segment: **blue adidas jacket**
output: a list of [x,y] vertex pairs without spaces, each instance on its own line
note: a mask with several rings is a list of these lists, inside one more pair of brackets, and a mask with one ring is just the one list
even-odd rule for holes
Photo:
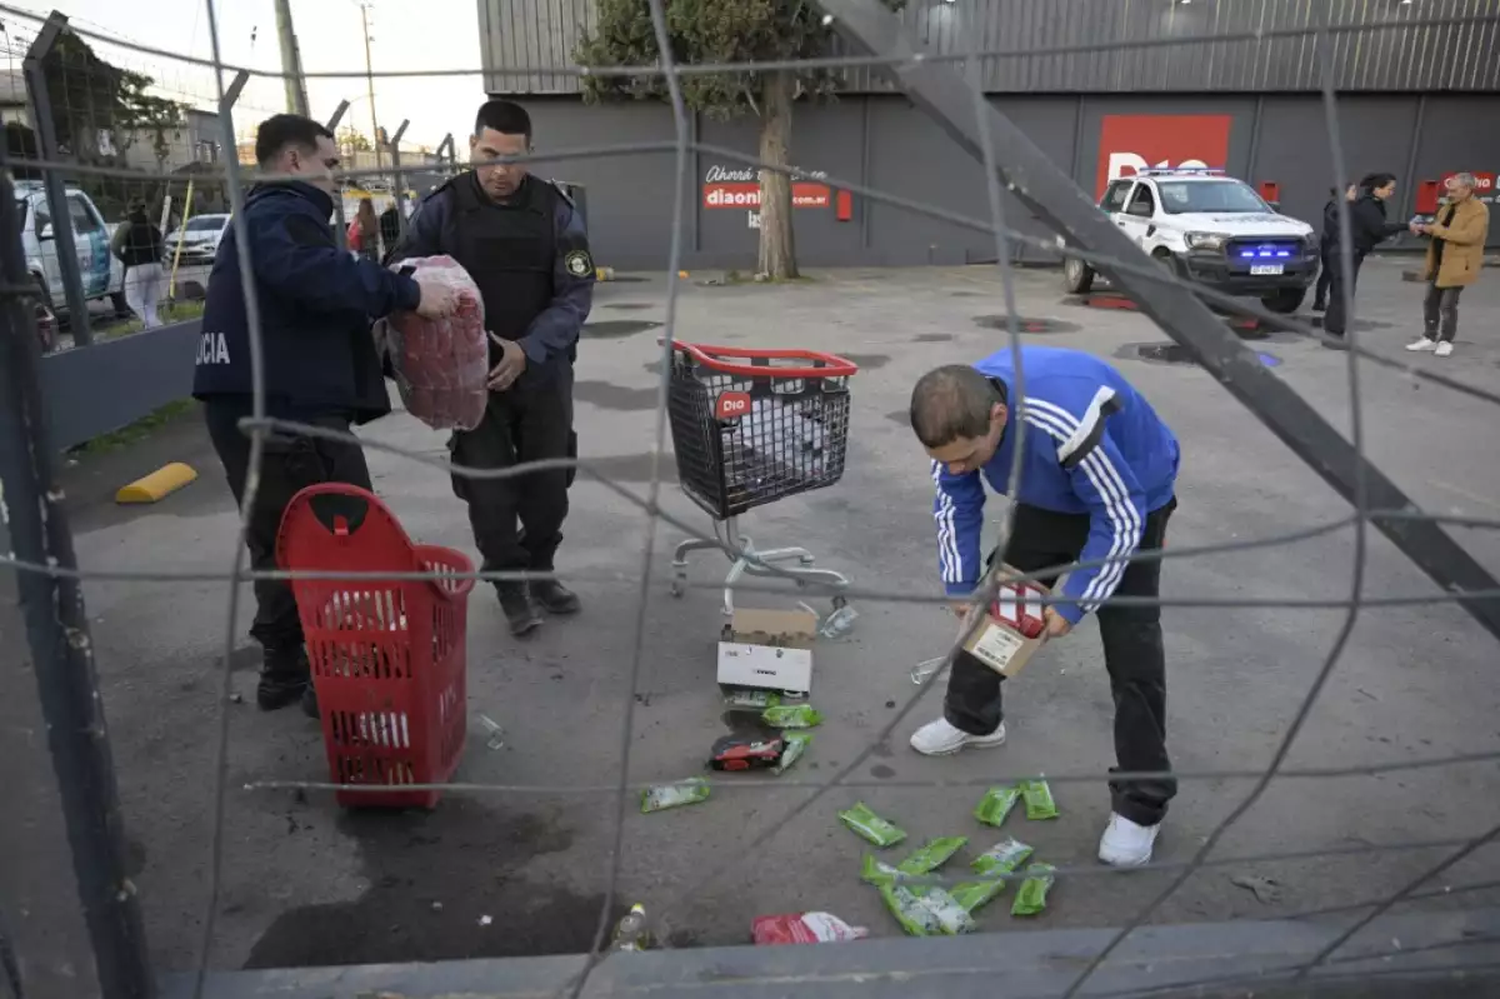
[[[949,596],[968,596],[984,572],[980,548],[986,480],[997,493],[1006,494],[1015,446],[1024,447],[1018,502],[1050,511],[1090,515],[1091,527],[1079,563],[1129,555],[1139,546],[1146,515],[1172,500],[1180,450],[1176,438],[1143,397],[1114,368],[1090,354],[1065,348],[1022,347],[1025,397],[1018,416],[1014,402],[1015,362],[1009,348],[976,363],[976,369],[1004,385],[1011,415],[995,457],[980,470],[956,476],[934,461],[932,472],[937,488],[934,506],[941,576]],[[1054,605],[1073,624],[1112,595],[1127,566],[1124,561],[1075,570],[1067,575],[1057,595],[1072,600]]]

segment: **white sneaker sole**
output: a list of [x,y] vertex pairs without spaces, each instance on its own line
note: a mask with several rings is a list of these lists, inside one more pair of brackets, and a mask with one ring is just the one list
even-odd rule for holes
[[1004,736],[998,739],[979,741],[977,737],[973,740],[967,740],[952,747],[933,750],[924,749],[912,744],[911,748],[921,755],[932,757],[945,757],[955,755],[965,749],[981,749],[996,748],[1005,744]]
[[1099,863],[1118,869],[1130,869],[1143,867],[1149,864],[1153,856],[1149,854],[1143,858],[1115,859],[1109,859],[1101,852],[1098,856]]

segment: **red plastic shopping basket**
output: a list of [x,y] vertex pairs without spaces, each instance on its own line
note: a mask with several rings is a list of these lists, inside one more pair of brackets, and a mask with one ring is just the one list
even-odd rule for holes
[[848,441],[850,405],[848,379],[859,370],[855,364],[835,355],[803,350],[757,349],[703,345],[674,341],[669,393],[669,415],[679,479],[684,492],[714,517],[722,520],[789,495],[835,484],[843,475]]
[[[475,580],[439,577],[435,579],[293,579],[292,584],[307,645],[332,781],[389,787],[446,782],[459,763],[466,736],[466,608]],[[278,564],[287,571],[472,573],[474,564],[463,554],[443,547],[413,544],[389,509],[374,494],[354,486],[332,483],[303,488],[288,505],[278,534]],[[440,797],[435,791],[339,791],[336,799],[343,806],[432,808]]]

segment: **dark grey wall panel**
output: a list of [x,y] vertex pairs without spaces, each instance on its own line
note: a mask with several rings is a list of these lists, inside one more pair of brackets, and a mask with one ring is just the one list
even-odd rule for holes
[[[1414,175],[1406,183],[1412,191],[1424,180],[1439,180],[1447,173],[1465,171],[1494,175],[1500,172],[1500,105],[1498,99],[1453,95],[1427,99],[1422,115],[1423,125],[1414,165]],[[1491,201],[1490,245],[1500,246],[1500,201]]]
[[[1253,32],[1270,33],[1315,27],[1319,19],[1360,30],[1330,36],[1335,86],[1341,90],[1392,91],[1441,90],[1500,91],[1500,26],[1480,18],[1500,16],[1500,0],[1425,0],[1407,5],[1394,0],[1196,0],[1192,4],[1163,0],[910,0],[903,16],[914,35],[932,51],[942,53],[978,51],[1011,53],[983,60],[983,85],[988,92],[1091,92],[1312,91],[1321,84],[1321,65],[1312,35],[1129,49],[1110,48],[1114,43]],[[571,64],[576,41],[594,23],[594,0],[477,0],[487,89],[496,93],[577,93],[578,79],[554,71]],[[877,73],[862,69],[846,72],[845,89],[851,92],[883,92],[889,89]],[[1457,18],[1461,23],[1412,28],[1411,21]],[[1042,50],[1097,45],[1096,51],[1053,54]],[[495,69],[523,70],[520,76],[501,76]]]

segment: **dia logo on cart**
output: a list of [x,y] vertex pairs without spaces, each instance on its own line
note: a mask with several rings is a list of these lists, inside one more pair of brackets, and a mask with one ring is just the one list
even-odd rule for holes
[[747,392],[729,391],[718,395],[715,405],[715,414],[718,420],[732,420],[748,415],[752,408],[751,396]]

